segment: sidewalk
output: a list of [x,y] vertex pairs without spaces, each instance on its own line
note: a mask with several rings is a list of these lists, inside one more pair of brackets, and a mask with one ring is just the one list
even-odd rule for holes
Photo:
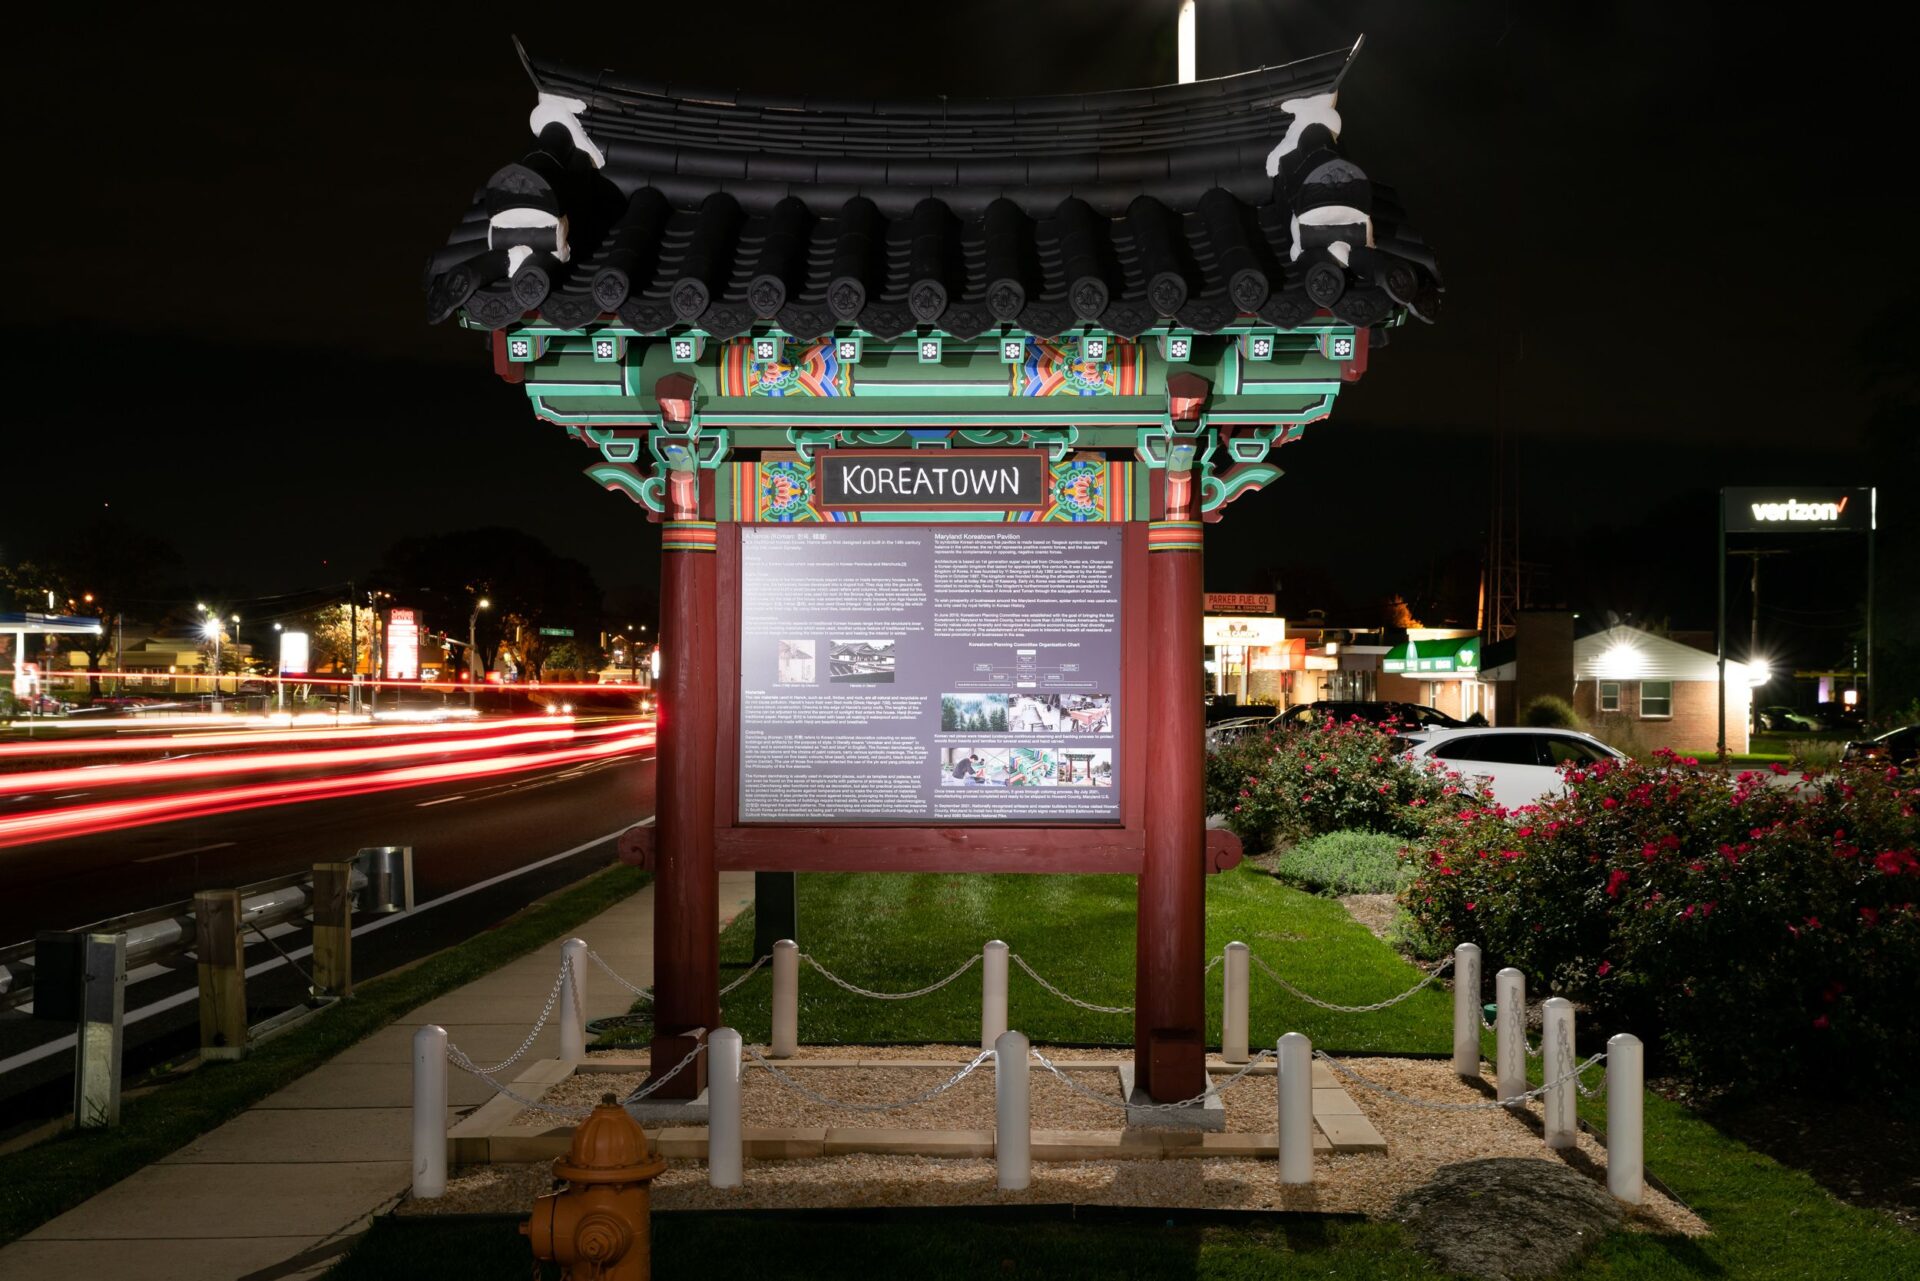
[[[420,1025],[433,1022],[446,1027],[451,1041],[483,1065],[504,1059],[520,1046],[554,984],[560,957],[556,942],[415,1010],[203,1137],[0,1250],[0,1276],[136,1276],[151,1281],[285,1281],[324,1274],[372,1217],[404,1193],[410,1182],[411,1039]],[[652,980],[653,886],[649,886],[576,930],[623,977],[643,986]],[[590,963],[585,984],[589,1019],[627,1011],[632,997]],[[464,1072],[449,1070],[449,1120],[492,1097],[488,1086]],[[724,924],[753,901],[751,873],[720,875],[719,920]],[[529,1059],[558,1055],[558,1022],[550,1020],[528,1052]]]

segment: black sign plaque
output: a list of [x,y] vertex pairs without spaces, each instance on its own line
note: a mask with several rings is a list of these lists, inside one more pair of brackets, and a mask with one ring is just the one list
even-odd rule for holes
[[978,510],[987,509],[1037,509],[1043,504],[1046,473],[1045,455],[1038,451],[966,451],[911,453],[896,451],[827,451],[818,456],[822,506],[833,509]]

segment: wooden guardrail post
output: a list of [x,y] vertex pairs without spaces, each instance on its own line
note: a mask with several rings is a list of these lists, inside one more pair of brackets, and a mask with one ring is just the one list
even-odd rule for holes
[[248,1035],[244,954],[241,938],[241,899],[238,890],[197,891],[194,898],[195,948],[199,989],[201,1058],[211,1060],[236,1060],[246,1055]]
[[351,946],[352,862],[324,862],[314,864],[312,873],[313,975],[316,997],[346,997],[352,992]]

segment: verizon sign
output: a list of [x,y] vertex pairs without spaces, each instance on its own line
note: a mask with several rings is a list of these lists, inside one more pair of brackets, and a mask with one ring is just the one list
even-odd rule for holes
[[1723,489],[1725,528],[1730,533],[1810,532],[1866,532],[1874,527],[1874,490],[1867,488],[1746,487]]

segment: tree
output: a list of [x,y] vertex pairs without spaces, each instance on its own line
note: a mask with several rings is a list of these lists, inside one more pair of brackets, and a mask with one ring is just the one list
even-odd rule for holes
[[594,641],[580,638],[562,638],[552,645],[546,654],[542,669],[543,675],[555,679],[583,680],[598,672],[605,664],[605,658],[598,644]]
[[475,626],[480,657],[493,668],[504,651],[527,677],[537,676],[550,659],[551,639],[539,636],[541,626],[570,626],[581,636],[598,634],[602,614],[600,589],[583,563],[556,554],[539,540],[523,532],[501,527],[488,527],[450,534],[402,540],[387,551],[379,575],[381,584],[403,599],[417,601],[431,622],[462,635],[476,602],[485,596],[492,606],[478,615]]
[[63,647],[85,652],[90,672],[97,672],[115,644],[116,623],[134,606],[147,604],[164,594],[162,578],[181,562],[177,551],[162,538],[127,521],[99,514],[74,527],[43,538],[31,558],[10,568],[0,566],[0,599],[8,608],[46,611],[102,619],[99,633],[75,635],[62,640]]
[[[350,674],[349,659],[351,633],[350,622],[357,622],[357,653],[362,663],[372,670],[374,665],[372,658],[377,634],[377,625],[373,610],[364,607],[352,612],[346,604],[334,604],[315,610],[309,628],[310,669]],[[357,612],[357,620],[351,618]]]

